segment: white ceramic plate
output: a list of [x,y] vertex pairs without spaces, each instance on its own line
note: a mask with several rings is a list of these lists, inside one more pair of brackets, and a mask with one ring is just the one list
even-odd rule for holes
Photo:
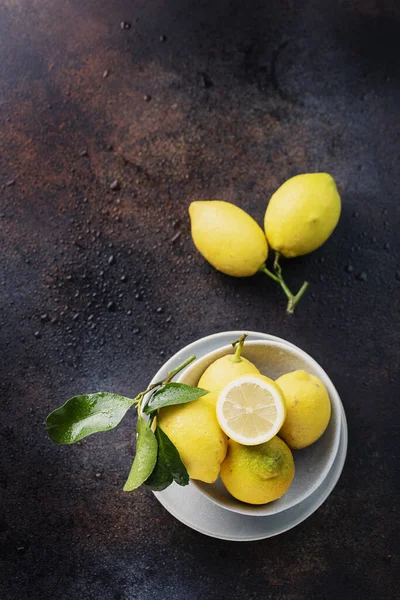
[[[341,407],[341,432],[339,446],[335,461],[325,479],[313,493],[300,503],[277,514],[266,516],[250,516],[234,513],[218,506],[209,500],[192,484],[185,487],[181,487],[174,484],[162,492],[154,493],[158,500],[173,516],[188,526],[204,534],[221,539],[236,541],[250,541],[268,538],[288,530],[305,520],[324,502],[334,488],[341,474],[345,460],[347,449],[347,426],[343,407]],[[153,378],[153,382],[162,378],[168,370],[176,366],[193,353],[199,357],[236,339],[244,331],[232,331],[213,335],[199,340],[185,347],[170,359]],[[263,339],[286,343],[285,340],[266,334],[249,332],[248,340]]]

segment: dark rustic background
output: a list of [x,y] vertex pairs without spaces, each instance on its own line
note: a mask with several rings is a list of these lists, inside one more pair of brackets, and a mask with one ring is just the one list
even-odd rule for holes
[[[394,0],[372,1],[205,0],[201,2],[120,0],[3,0],[0,9],[0,158],[1,346],[0,595],[1,599],[202,599],[359,600],[398,597],[398,556],[395,545],[399,519],[395,477],[398,465],[399,292],[400,288],[399,243],[400,4]],[[121,489],[130,466],[134,442],[132,417],[111,433],[95,436],[74,447],[55,447],[47,438],[42,424],[46,414],[74,393],[104,389],[128,394],[142,389],[167,356],[202,335],[233,328],[259,330],[287,338],[313,355],[328,371],[342,396],[349,422],[350,446],[345,470],[332,496],[310,519],[284,535],[258,543],[229,543],[204,537],[174,520],[148,491],[124,494]],[[193,250],[186,208],[191,200],[217,198],[237,202],[261,222],[268,198],[285,179],[300,172],[326,170],[335,177],[343,197],[343,214],[335,234],[323,248],[311,255],[285,264],[286,275],[294,288],[307,277],[312,283],[294,318],[285,317],[282,293],[263,276],[238,281],[218,274]]]

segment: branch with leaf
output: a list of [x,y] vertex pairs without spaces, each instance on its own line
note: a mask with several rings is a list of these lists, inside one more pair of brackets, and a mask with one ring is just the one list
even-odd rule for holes
[[48,415],[45,424],[50,439],[57,444],[73,444],[94,433],[107,431],[116,427],[122,420],[132,405],[136,408],[138,415],[136,430],[137,436],[135,458],[123,491],[132,491],[143,484],[155,491],[162,491],[174,481],[183,486],[189,484],[189,476],[177,449],[162,429],[157,424],[157,411],[163,407],[183,404],[194,401],[208,393],[207,390],[180,383],[172,382],[173,378],[196,358],[193,354],[180,365],[168,372],[164,379],[151,385],[133,399],[107,392],[80,395],[69,399],[65,404]]

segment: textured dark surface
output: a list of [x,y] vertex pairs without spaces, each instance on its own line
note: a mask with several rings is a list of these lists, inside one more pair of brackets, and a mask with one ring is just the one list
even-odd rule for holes
[[[0,158],[1,346],[0,597],[6,599],[134,599],[267,598],[284,600],[398,598],[398,479],[399,284],[399,236],[400,10],[397,2],[359,2],[205,1],[200,3],[127,0],[4,0],[0,8]],[[342,396],[349,422],[350,445],[346,468],[333,494],[311,518],[288,533],[263,542],[236,544],[206,538],[174,520],[147,490],[127,495],[120,490],[130,467],[134,441],[132,417],[111,433],[91,437],[75,447],[56,447],[47,439],[42,422],[47,413],[74,393],[107,389],[126,394],[141,390],[166,357],[200,336],[234,327],[264,331],[289,339],[313,355],[327,370]],[[261,222],[269,195],[290,175],[323,169],[333,174],[343,195],[343,215],[333,238],[315,254],[284,264],[287,277],[295,288],[306,277],[313,283],[294,318],[286,318],[280,290],[262,276],[247,280],[233,280],[212,270],[192,248],[186,211],[190,200],[201,198],[229,199],[250,211]],[[120,21],[130,22],[130,29],[121,29]],[[109,190],[115,179],[120,190]]]

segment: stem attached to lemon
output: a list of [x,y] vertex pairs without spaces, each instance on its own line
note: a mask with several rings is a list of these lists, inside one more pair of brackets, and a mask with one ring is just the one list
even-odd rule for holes
[[293,314],[298,303],[306,291],[308,287],[308,282],[304,282],[299,290],[296,295],[293,295],[283,279],[281,266],[279,265],[280,253],[276,252],[275,254],[274,267],[275,274],[270,271],[264,263],[260,268],[259,271],[262,272],[279,284],[282,288],[284,292],[288,299],[287,310],[287,314]]
[[234,349],[237,346],[234,356],[233,354],[231,361],[236,363],[241,362],[241,355],[243,348],[244,343],[247,337],[247,334],[243,334],[239,339],[231,343]]
[[289,300],[287,308],[287,312],[290,314],[293,314],[296,307],[296,306],[306,291],[309,285],[309,283],[305,281],[295,296],[294,296],[290,299]]

